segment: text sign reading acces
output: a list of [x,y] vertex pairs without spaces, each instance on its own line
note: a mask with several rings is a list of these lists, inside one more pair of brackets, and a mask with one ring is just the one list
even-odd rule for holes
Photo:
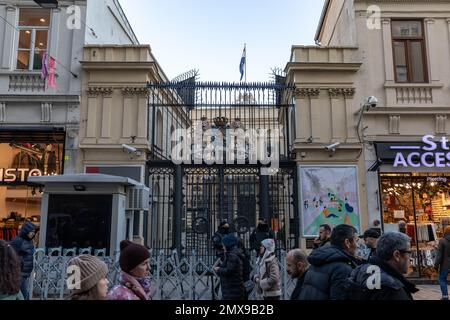
[[17,168],[19,169],[11,168],[0,168],[0,182],[14,183],[17,182],[26,182],[30,176],[42,176],[42,171],[38,169],[33,169]]
[[[394,167],[410,167],[417,168],[421,167],[436,168],[441,168],[450,167],[450,148],[448,145],[449,140],[445,137],[442,137],[439,142],[435,142],[435,136],[431,135],[427,135],[422,138],[423,146],[391,146],[390,149],[394,151],[398,151],[395,157]],[[439,144],[441,150],[438,150]]]

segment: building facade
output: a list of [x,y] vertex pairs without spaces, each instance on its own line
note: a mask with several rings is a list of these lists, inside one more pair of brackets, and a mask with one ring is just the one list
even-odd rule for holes
[[[28,175],[53,175],[78,173],[81,166],[79,154],[80,106],[83,49],[86,44],[106,43],[137,44],[137,40],[118,2],[113,0],[103,1],[60,1],[57,9],[45,9],[40,7],[33,1],[0,1],[0,113],[0,220],[13,218],[6,222],[5,228],[17,229],[18,223],[24,219],[31,219],[38,224],[40,219],[41,189],[27,182]],[[55,60],[55,70],[56,88],[49,87],[41,78],[43,58],[45,52]]]
[[[385,231],[397,231],[399,222],[404,221],[414,249],[411,276],[433,276],[432,265],[433,248],[443,229],[449,222],[448,197],[448,151],[447,140],[450,85],[450,3],[446,1],[376,1],[372,3],[356,0],[326,0],[316,37],[317,47],[293,47],[291,61],[287,67],[288,76],[298,87],[296,115],[297,120],[295,146],[299,164],[316,166],[355,165],[359,173],[356,185],[359,190],[360,230],[369,227],[374,220],[381,220]],[[324,218],[319,221],[333,221],[326,204],[333,206],[337,203],[332,199],[311,212]],[[368,96],[375,96],[379,104],[365,105]],[[323,147],[340,141],[334,150],[328,151]],[[303,215],[310,212],[304,207]]]

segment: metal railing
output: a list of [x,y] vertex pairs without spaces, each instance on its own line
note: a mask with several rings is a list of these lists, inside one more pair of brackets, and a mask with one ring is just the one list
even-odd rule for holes
[[[161,250],[150,250],[151,278],[154,292],[153,300],[221,300],[220,279],[212,270],[221,263],[219,259],[212,264],[207,262],[194,251],[181,258],[175,250],[169,256]],[[66,286],[67,274],[67,265],[72,257],[82,254],[93,254],[105,262],[109,270],[107,275],[111,288],[118,283],[120,271],[118,260],[118,252],[109,257],[105,255],[106,250],[79,249],[75,248],[71,249],[52,248],[50,249],[37,249],[34,256],[34,269],[30,281],[30,294],[32,300],[64,300],[70,293]],[[296,284],[287,273],[284,263],[286,255],[284,251],[279,255],[280,267],[280,276],[282,291],[281,299],[288,300]],[[250,300],[261,300],[255,289],[249,295]],[[252,271],[257,257],[253,254],[251,258]]]

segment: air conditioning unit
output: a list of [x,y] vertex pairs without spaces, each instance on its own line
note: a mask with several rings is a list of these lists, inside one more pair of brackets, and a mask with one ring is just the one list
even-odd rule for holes
[[149,209],[149,188],[144,186],[140,186],[136,187],[131,187],[127,189],[127,201],[126,210],[129,211],[142,211],[140,210],[148,211]]

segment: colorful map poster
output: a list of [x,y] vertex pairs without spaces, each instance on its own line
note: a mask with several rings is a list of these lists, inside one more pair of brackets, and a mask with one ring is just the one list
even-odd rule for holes
[[308,166],[300,166],[301,207],[303,237],[316,237],[319,232],[319,228],[321,224],[328,224],[332,227],[342,224],[348,224],[354,226],[360,233],[360,218],[358,189],[357,170],[357,166],[337,166],[333,167],[323,166],[312,167]]

